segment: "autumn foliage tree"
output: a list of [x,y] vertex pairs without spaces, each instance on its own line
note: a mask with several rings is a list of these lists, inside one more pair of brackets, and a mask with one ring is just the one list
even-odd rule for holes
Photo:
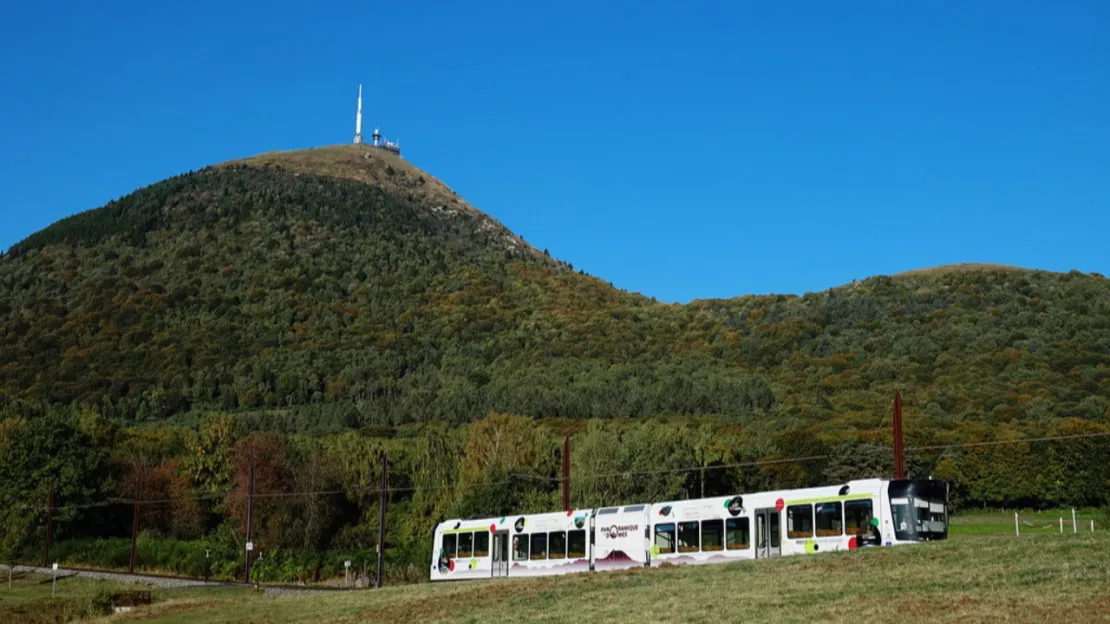
[[256,541],[271,544],[283,544],[289,541],[288,531],[290,527],[288,489],[291,482],[285,458],[285,444],[280,436],[272,432],[250,434],[236,445],[233,452],[233,488],[226,501],[230,516],[238,521],[244,536],[247,530],[249,499],[251,476],[253,469],[253,518]]

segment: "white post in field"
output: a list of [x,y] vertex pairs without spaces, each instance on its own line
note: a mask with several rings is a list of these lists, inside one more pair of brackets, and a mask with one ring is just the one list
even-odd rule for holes
[[1090,531],[1093,532],[1094,532],[1094,519],[1090,520]]
[[1063,519],[1061,516],[1059,519],[1059,526],[1060,534],[1063,534]]
[[1076,513],[1074,508],[1073,507],[1071,511],[1072,513],[1073,534],[1077,534],[1077,526]]
[[1015,536],[1020,537],[1019,521],[1018,516],[1018,512],[1014,511],[1015,532]]

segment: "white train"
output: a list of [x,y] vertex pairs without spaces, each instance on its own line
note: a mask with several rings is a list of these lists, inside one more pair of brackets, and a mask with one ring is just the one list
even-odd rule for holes
[[549,575],[671,564],[699,564],[843,550],[869,546],[906,544],[947,538],[947,487],[943,481],[867,479],[839,485],[710,498],[496,518],[448,520],[435,526],[430,577],[432,581]]

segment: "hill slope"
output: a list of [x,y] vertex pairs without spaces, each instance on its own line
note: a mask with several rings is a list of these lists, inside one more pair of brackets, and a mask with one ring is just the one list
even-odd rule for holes
[[770,414],[780,426],[822,423],[865,429],[876,427],[896,386],[926,412],[923,422],[943,430],[957,420],[992,425],[1071,418],[1110,419],[1110,282],[1100,276],[989,268],[932,271],[872,279],[806,296],[753,296],[669,306],[618,290],[542,254],[429,176],[389,153],[360,145],[260,155],[172,178],[105,206],[59,222],[19,243],[0,262],[0,409],[25,410],[28,403],[85,403],[124,421],[162,419],[197,410],[269,410],[289,428],[341,427],[432,420],[471,420],[491,411],[569,418],[712,414],[749,425]]

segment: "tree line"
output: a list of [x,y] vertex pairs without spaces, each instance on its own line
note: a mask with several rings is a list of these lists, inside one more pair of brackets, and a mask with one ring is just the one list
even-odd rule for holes
[[[389,458],[386,549],[390,580],[424,580],[433,525],[448,519],[560,510],[562,436],[571,436],[571,506],[583,508],[820,485],[892,474],[890,443],[879,430],[862,436],[835,434],[812,427],[780,430],[768,425],[741,427],[709,420],[546,420],[496,413],[457,428],[437,423],[313,436],[250,430],[230,414],[217,414],[196,427],[121,428],[88,410],[73,412],[58,411],[0,422],[0,498],[3,556],[9,560],[37,561],[42,557],[47,496],[54,489],[55,556],[70,564],[127,567],[135,499],[139,501],[140,567],[236,579],[241,574],[249,476],[254,471],[254,543],[263,556],[258,573],[273,581],[313,581],[339,574],[344,559],[371,561],[377,545],[378,493],[382,454]],[[909,453],[909,476],[948,480],[955,506],[1104,506],[1110,489],[1110,435],[1107,427],[1076,419],[1052,427],[1010,430],[973,437],[968,444]],[[979,444],[1034,437],[1062,437],[1066,439],[1008,444]]]

